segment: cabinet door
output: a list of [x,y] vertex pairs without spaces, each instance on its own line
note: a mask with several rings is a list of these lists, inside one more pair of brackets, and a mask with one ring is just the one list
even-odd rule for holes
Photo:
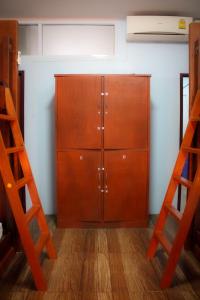
[[56,76],[57,117],[57,146],[58,150],[64,150],[68,148],[100,148],[102,136],[101,125],[101,76],[72,75],[67,76]]
[[132,221],[137,226],[143,226],[147,222],[148,210],[148,151],[120,150],[104,152],[105,175],[105,189],[104,212],[105,221]]
[[62,227],[76,225],[77,222],[86,221],[96,221],[100,220],[101,214],[101,197],[100,188],[101,180],[99,172],[98,174],[98,169],[101,165],[101,152],[92,150],[73,150],[69,151],[57,152],[57,205],[58,225]]
[[104,147],[113,149],[128,148],[146,148],[148,143],[148,127],[149,115],[148,111],[149,109],[148,105],[149,101],[149,77],[133,76],[120,76],[105,76],[105,83],[104,88],[105,92],[104,109],[104,125],[105,129],[104,142]]

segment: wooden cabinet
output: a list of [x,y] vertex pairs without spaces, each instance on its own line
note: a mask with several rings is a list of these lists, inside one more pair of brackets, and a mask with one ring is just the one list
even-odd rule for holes
[[56,75],[56,145],[57,173],[56,177],[57,183],[57,214],[58,226],[62,227],[109,226],[146,226],[148,221],[148,192],[149,170],[149,86],[150,76],[146,75]]

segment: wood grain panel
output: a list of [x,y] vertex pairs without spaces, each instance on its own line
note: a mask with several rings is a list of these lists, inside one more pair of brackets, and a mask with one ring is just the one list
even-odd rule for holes
[[[18,67],[17,63],[18,41],[18,22],[14,20],[0,20],[0,80],[10,88],[12,93],[13,99],[17,114],[18,115],[20,108],[20,100],[18,97]],[[3,222],[4,234],[6,236],[9,232],[8,238],[5,249],[2,245],[2,241],[0,241],[0,248],[4,249],[5,254],[0,259],[0,265],[4,265],[1,271],[1,275],[5,271],[7,266],[11,259],[12,254],[15,252],[13,247],[16,247],[17,232],[14,220],[8,203],[7,198],[2,180],[0,178],[0,221]],[[9,129],[4,122],[1,122],[0,127],[6,143],[6,145],[11,145],[12,141]],[[4,90],[1,86],[0,91],[0,112],[5,114],[5,103]],[[14,163],[14,167],[17,172],[18,166]]]
[[1,75],[1,80],[5,80],[8,85],[11,89],[12,94],[14,102],[17,112],[18,113],[20,109],[20,107],[17,100],[18,94],[18,67],[17,63],[18,47],[18,22],[14,20],[0,20],[0,40],[5,41],[5,39],[9,39],[10,45],[10,50],[9,69],[9,73],[5,67],[4,68],[4,73],[0,73]]
[[[165,265],[166,256],[162,250],[159,250],[156,258],[150,263],[146,258],[145,254],[152,232],[152,228],[146,229],[54,229],[54,237],[55,243],[59,250],[59,255],[57,260],[53,262],[47,259],[44,260],[43,269],[48,281],[48,289],[46,292],[34,291],[32,278],[24,259],[20,256],[10,267],[8,271],[0,282],[0,298],[8,300],[58,300],[141,300],[185,299],[199,299],[199,265],[190,253],[184,253],[183,260],[184,264],[178,266],[172,287],[162,291],[159,286],[159,281]],[[190,275],[194,271],[198,277],[194,277],[187,280],[186,276]],[[98,246],[100,235],[100,240],[105,239],[103,248]]]
[[101,151],[85,150],[70,150],[72,151],[58,152],[57,157],[57,161],[58,165],[57,170],[57,195],[58,225],[62,227],[70,224],[71,226],[78,221],[97,221],[101,219],[101,206],[100,180],[98,171],[101,161]]
[[69,76],[57,77],[56,84],[57,112],[57,146],[58,150],[64,150],[68,148],[91,148],[93,149],[101,147],[102,136],[101,100],[101,76],[80,76],[78,75],[74,76]]
[[[57,119],[57,152],[73,149],[86,149],[101,150],[102,155],[99,164],[102,169],[99,175],[99,184],[101,191],[100,200],[96,200],[96,190],[90,205],[86,206],[90,211],[87,218],[78,219],[82,213],[77,211],[81,208],[81,201],[85,202],[88,196],[86,192],[80,189],[81,185],[89,189],[89,179],[85,173],[89,175],[89,169],[94,167],[93,163],[87,165],[88,170],[80,171],[81,177],[88,181],[82,184],[80,180],[71,175],[70,184],[75,192],[69,191],[69,182],[70,174],[69,170],[64,171],[65,167],[74,171],[74,166],[69,168],[67,160],[59,166],[58,170],[62,169],[62,177],[60,171],[57,173],[58,181],[58,224],[64,226],[91,227],[146,226],[147,222],[148,197],[149,147],[149,95],[150,75],[145,75],[56,75],[56,93],[57,105],[56,109]],[[110,151],[106,158],[102,157],[105,149],[134,149],[133,153],[126,150],[130,161],[123,165],[120,157],[116,161],[116,151]],[[106,185],[108,180],[110,190],[108,195]],[[110,170],[103,171],[108,162]],[[94,215],[90,213],[95,211],[95,203],[99,202]],[[141,151],[145,150],[145,154],[140,158]],[[92,199],[92,194],[89,190],[89,199]],[[76,164],[76,174],[80,173]],[[71,211],[69,215],[64,216],[67,211]],[[66,194],[68,198],[67,205],[65,202]],[[102,130],[96,130],[99,124]],[[90,183],[94,183],[95,174]],[[122,183],[118,184],[119,177]],[[138,207],[135,205],[139,201]],[[108,157],[110,162],[106,161]]]
[[[10,38],[7,36],[5,36],[0,38],[0,59],[1,63],[0,74],[0,81],[4,83],[4,85],[9,85],[10,81],[10,43]],[[5,109],[5,103],[1,103],[0,106],[2,109],[2,105]],[[2,98],[4,98],[5,97],[1,97],[1,101],[4,102]]]
[[105,177],[105,183],[104,214],[104,221],[126,221],[137,220],[142,222],[147,221],[148,209],[147,205],[148,193],[148,154],[146,151],[126,150],[119,150],[115,151],[104,151]]
[[104,88],[105,92],[104,105],[104,125],[105,129],[104,138],[104,147],[113,149],[126,148],[140,148],[144,149],[148,147],[148,133],[149,111],[149,77],[124,76],[105,76]]
[[[200,86],[200,23],[191,23],[189,30],[189,97],[190,111],[191,111],[197,90]],[[187,243],[187,247],[191,248],[198,259],[200,260],[200,253],[196,250],[200,244],[196,238],[198,229],[200,231],[200,205],[199,205],[196,212],[193,223],[190,230],[189,237]],[[196,157],[192,156],[190,158],[189,173],[190,179],[192,179],[197,167],[197,162]],[[198,148],[200,145],[200,129],[199,127],[196,133],[194,144],[195,143]]]
[[189,27],[189,69],[190,87],[189,91],[190,99],[190,109],[191,109],[196,93],[196,87],[197,89],[196,80],[196,71],[195,71],[197,67],[195,63],[196,59],[195,58],[195,46],[196,42],[200,39],[200,23],[191,23]]

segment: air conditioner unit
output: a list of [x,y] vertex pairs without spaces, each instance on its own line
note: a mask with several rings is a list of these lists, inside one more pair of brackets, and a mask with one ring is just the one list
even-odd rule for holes
[[189,25],[193,20],[193,18],[189,17],[165,16],[127,16],[127,41],[138,42],[187,42],[188,38],[189,29]]

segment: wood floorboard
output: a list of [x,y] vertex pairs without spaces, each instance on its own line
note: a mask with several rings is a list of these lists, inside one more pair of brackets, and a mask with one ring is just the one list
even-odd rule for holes
[[190,253],[184,252],[177,268],[172,287],[165,290],[160,289],[159,284],[165,265],[167,257],[163,250],[159,249],[154,259],[150,261],[146,259],[146,252],[152,232],[152,228],[142,229],[131,228],[111,229],[56,229],[55,222],[51,220],[49,225],[54,231],[54,240],[58,254],[57,260],[53,261],[47,259],[43,254],[43,270],[48,283],[48,290],[45,292],[40,292],[35,290],[30,270],[22,253],[18,253],[13,262],[4,274],[0,281],[0,300],[141,300],[155,300],[153,299],[181,300],[200,299],[200,268],[199,264]]

